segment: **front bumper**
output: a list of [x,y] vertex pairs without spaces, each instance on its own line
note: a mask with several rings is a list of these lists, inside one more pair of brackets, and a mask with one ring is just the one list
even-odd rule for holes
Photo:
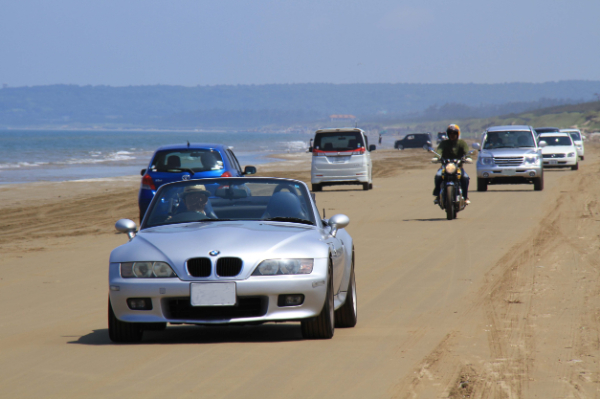
[[487,166],[477,164],[477,178],[484,178],[492,180],[495,179],[504,179],[509,178],[517,180],[520,179],[526,180],[536,178],[542,176],[542,167],[539,165],[529,165],[525,164],[513,167],[506,167],[494,165]]
[[[229,278],[217,280],[201,279],[190,281],[177,278],[161,279],[122,279],[119,274],[119,263],[111,263],[109,277],[111,306],[117,319],[127,322],[159,322],[200,324],[256,323],[274,321],[294,321],[317,316],[321,311],[326,297],[327,259],[316,259],[312,274],[304,275],[252,276],[246,279],[238,280]],[[190,305],[190,287],[192,282],[236,281],[237,306],[214,306],[194,307]],[[301,305],[281,307],[278,304],[278,297],[283,294],[304,294],[304,301]],[[127,298],[151,298],[152,310],[131,310],[127,303]]]
[[544,158],[544,163],[543,161],[544,168],[555,168],[568,167],[575,166],[578,161],[578,155],[572,157],[558,158]]

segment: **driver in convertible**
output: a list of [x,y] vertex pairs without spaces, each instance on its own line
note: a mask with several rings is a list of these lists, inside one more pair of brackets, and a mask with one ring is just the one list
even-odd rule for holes
[[[451,124],[447,128],[446,132],[448,140],[441,141],[437,148],[437,152],[445,159],[459,159],[468,154],[469,150],[468,145],[464,140],[460,140],[460,130],[459,126],[455,124]],[[461,179],[461,187],[463,196],[467,205],[471,203],[468,197],[469,177],[463,167],[461,169],[462,176]],[[435,197],[434,204],[439,204],[439,195],[442,182],[442,168],[440,168],[436,174],[435,179],[435,187],[433,193]]]
[[216,217],[212,211],[210,205],[208,205],[209,197],[211,194],[204,185],[191,185],[186,187],[180,195],[182,199],[182,204],[176,212],[176,214],[172,215],[167,218],[167,221],[174,222],[180,222],[193,221]]

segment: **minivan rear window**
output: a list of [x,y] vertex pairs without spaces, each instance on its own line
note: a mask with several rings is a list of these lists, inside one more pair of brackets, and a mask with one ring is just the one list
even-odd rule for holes
[[365,146],[360,132],[325,132],[323,133],[318,133],[315,137],[314,148],[323,151],[345,151],[354,150]]
[[209,149],[183,149],[181,150],[173,150],[159,151],[154,158],[152,162],[152,170],[157,171],[161,171],[176,170],[180,168],[192,169],[195,172],[204,172],[214,170],[220,170],[224,168],[222,157],[218,151]]

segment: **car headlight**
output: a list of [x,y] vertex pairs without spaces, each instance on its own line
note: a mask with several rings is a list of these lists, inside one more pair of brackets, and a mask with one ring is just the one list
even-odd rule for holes
[[146,261],[142,262],[131,262],[121,263],[121,276],[124,278],[164,278],[177,277],[171,267],[166,262],[155,262]]
[[261,262],[255,270],[252,275],[278,275],[301,274],[309,274],[313,271],[314,259],[268,259]]
[[525,163],[530,164],[537,164],[539,160],[540,159],[536,156],[534,155],[530,155],[525,157]]
[[493,163],[493,157],[485,157],[481,156],[480,155],[479,160],[482,165],[492,165]]
[[575,155],[575,153],[573,152],[569,153],[568,152],[567,157],[574,157]]

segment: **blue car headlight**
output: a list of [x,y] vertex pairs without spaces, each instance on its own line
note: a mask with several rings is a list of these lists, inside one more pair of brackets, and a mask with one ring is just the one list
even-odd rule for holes
[[302,274],[309,274],[313,271],[314,259],[268,259],[261,262],[251,275],[255,276],[268,275],[279,275]]
[[131,262],[121,263],[121,276],[124,278],[164,278],[177,277],[177,276],[169,265],[164,262],[157,262],[145,261],[143,262]]
[[483,165],[493,165],[493,157],[481,156],[479,158],[479,162]]

